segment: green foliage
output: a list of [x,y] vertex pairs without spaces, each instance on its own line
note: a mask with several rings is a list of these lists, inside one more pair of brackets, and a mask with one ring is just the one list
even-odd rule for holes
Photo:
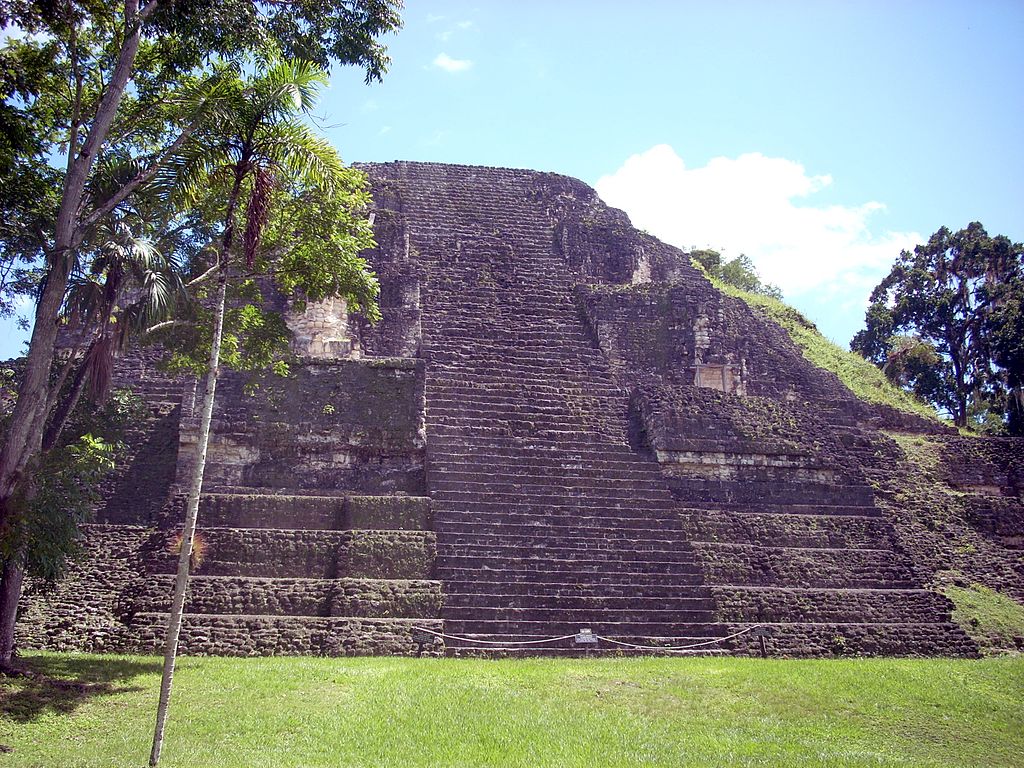
[[966,586],[948,584],[940,589],[954,604],[953,618],[978,644],[984,651],[1019,651],[1024,640],[1024,606],[1008,596],[977,583]]
[[719,252],[707,248],[690,251],[690,260],[712,279],[749,293],[758,294],[781,300],[782,292],[778,286],[762,282],[751,259],[743,253],[724,263]]
[[121,446],[88,433],[80,436],[78,440],[48,453],[38,475],[32,497],[23,507],[23,512],[10,522],[10,528],[2,540],[2,555],[5,560],[14,555],[21,560],[28,575],[47,581],[53,581],[62,576],[69,562],[81,555],[79,526],[88,519],[92,505],[99,501],[99,485],[103,478],[115,468],[116,455]]
[[[127,17],[126,4],[71,0],[62,3],[0,2],[0,24],[15,31],[0,44],[0,204],[0,316],[13,314],[23,296],[33,297],[49,266],[45,262],[54,244],[54,230],[66,175],[91,129],[119,62],[128,63],[129,83],[116,103],[117,114],[90,161],[88,184],[81,206],[75,200],[77,236],[88,236],[82,223],[149,167],[166,161],[165,151],[179,137],[203,124],[220,99],[219,73],[227,61],[233,69],[251,68],[252,59],[278,55],[311,63],[323,72],[335,64],[363,67],[367,81],[380,80],[390,63],[381,37],[401,27],[401,0],[329,0],[320,4],[237,0],[144,3],[141,39],[133,61],[124,58],[132,20]],[[164,212],[149,211],[148,231],[135,236],[175,237],[180,247],[189,236],[181,221],[169,222]],[[73,271],[88,275],[91,249],[86,244],[73,256]]]
[[957,426],[978,428],[993,424],[1015,432],[1024,431],[1024,348],[1020,339],[1024,324],[1020,309],[1024,293],[1024,246],[1003,236],[990,237],[980,223],[975,222],[955,233],[943,227],[924,244],[915,247],[913,252],[903,251],[890,272],[872,292],[864,329],[855,336],[850,346],[880,366],[893,381],[951,415]]
[[[230,276],[220,363],[235,370],[256,371],[268,368],[287,376],[290,333],[281,314],[267,307],[263,294],[271,282],[302,309],[306,302],[341,296],[352,310],[377,320],[378,281],[358,253],[375,245],[366,212],[370,202],[367,179],[364,173],[344,168],[336,151],[299,119],[314,106],[319,89],[326,83],[326,73],[307,62],[283,61],[269,57],[255,74],[248,76],[226,68],[220,75],[221,109],[216,120],[197,133],[195,143],[169,163],[163,182],[180,200],[180,204],[201,212],[209,220],[221,219],[218,250],[213,266],[208,261],[212,248],[198,254],[192,266],[193,275],[206,274],[211,267]],[[215,283],[211,279],[197,289],[198,304],[188,309],[189,315],[159,338],[173,351],[171,368],[200,372],[205,369],[213,336],[211,292]]]
[[807,360],[818,367],[832,372],[860,399],[889,406],[901,411],[933,420],[939,420],[936,412],[909,393],[896,386],[884,376],[880,370],[858,354],[843,349],[821,335],[816,326],[795,309],[773,297],[747,292],[721,282],[712,280],[718,289],[745,302],[762,315],[781,326],[800,349]]
[[139,399],[126,390],[114,391],[103,407],[93,407],[83,403],[74,412],[65,431],[66,438],[52,450],[46,453],[35,475],[35,483],[23,494],[11,501],[16,514],[9,518],[0,541],[0,561],[16,556],[29,576],[48,582],[54,581],[62,576],[70,563],[82,555],[79,526],[88,519],[99,498],[102,481],[115,470],[117,461],[124,451],[123,431],[142,416],[143,409]]
[[[1008,768],[1019,766],[1024,747],[1024,659],[854,659],[802,660],[715,658],[603,658],[597,659],[221,658],[179,658],[175,701],[180,723],[169,728],[163,760],[167,766],[379,767],[498,766],[509,768],[660,766],[672,767],[795,766],[802,768],[874,768],[889,767]],[[14,749],[3,760],[11,768],[65,764],[73,738],[75,766],[116,768],[143,764],[151,734],[152,705],[160,683],[159,661],[151,657],[33,654],[28,658],[41,676],[0,681],[0,741]]]
[[307,301],[320,301],[331,296],[345,296],[350,311],[360,311],[371,320],[379,319],[377,300],[379,284],[360,253],[375,246],[373,231],[366,214],[371,201],[367,176],[360,171],[346,169],[338,174],[338,180],[331,189],[311,188],[298,194],[280,195],[263,239],[268,252],[280,254],[272,268],[276,284],[286,295],[293,297],[295,308],[302,309]]

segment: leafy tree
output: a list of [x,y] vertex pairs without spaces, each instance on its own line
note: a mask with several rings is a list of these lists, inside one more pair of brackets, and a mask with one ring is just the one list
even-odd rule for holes
[[[8,142],[0,145],[0,166],[6,170],[0,197],[0,312],[11,310],[15,296],[34,291],[35,317],[27,358],[0,455],[0,539],[9,533],[20,508],[30,500],[33,477],[41,467],[44,432],[58,401],[53,394],[54,368],[60,368],[55,343],[74,275],[90,274],[91,233],[145,187],[157,183],[159,174],[214,114],[220,99],[219,73],[211,73],[209,63],[221,59],[240,65],[260,50],[298,55],[324,66],[335,63],[363,66],[368,81],[380,78],[389,63],[379,37],[400,27],[400,0],[331,0],[318,4],[264,0],[126,0],[112,4],[73,0],[55,4],[38,0],[0,0],[0,26],[18,32],[2,49],[0,84],[4,101],[0,116]],[[10,663],[14,622],[23,564],[17,556],[4,557],[4,586],[0,593],[0,667]],[[96,184],[102,168],[119,168],[114,185]],[[102,311],[90,316],[102,324]]]
[[[241,367],[270,361],[275,351],[274,337],[283,338],[283,323],[273,324],[256,301],[228,308],[230,275],[241,268],[243,294],[255,288],[250,276],[273,267],[281,288],[314,299],[343,295],[355,306],[375,308],[377,285],[356,253],[374,243],[367,221],[355,219],[368,198],[359,194],[364,176],[344,169],[335,150],[299,118],[314,105],[318,88],[326,83],[326,73],[310,62],[271,60],[255,75],[247,79],[237,74],[223,79],[226,98],[216,123],[198,134],[190,150],[171,166],[173,185],[189,202],[210,206],[221,213],[221,231],[214,264],[204,274],[216,271],[216,289],[209,302],[210,323],[190,326],[200,332],[193,336],[192,360],[197,350],[207,352],[196,456],[189,483],[177,575],[169,619],[162,686],[150,763],[157,766],[161,751],[189,571],[217,383],[222,362]],[[224,329],[229,310],[234,308],[238,331],[261,343],[243,351],[240,336]],[[319,222],[309,213],[310,202],[318,202]]]
[[990,237],[980,223],[975,222],[955,233],[944,227],[931,236],[928,243],[902,253],[890,272],[872,292],[864,329],[856,334],[850,347],[876,363],[895,381],[951,415],[958,426],[981,425],[993,411],[1000,419],[1007,413],[1009,427],[1019,432],[1022,377],[1024,372],[1020,343],[1020,306],[1024,291],[1024,246],[1003,236]]
[[690,257],[709,277],[748,292],[764,295],[781,300],[782,293],[780,288],[772,284],[762,282],[752,261],[748,256],[742,254],[728,261],[723,261],[720,252],[708,249],[698,249],[690,252]]
[[[122,441],[126,428],[140,417],[140,403],[130,392],[118,391],[100,407],[82,401],[68,416],[60,435],[55,436],[24,499],[17,507],[17,514],[9,517],[7,534],[0,541],[0,557],[17,560],[21,565],[17,582],[7,581],[4,586],[21,588],[21,580],[25,575],[47,585],[61,578],[69,563],[82,557],[80,524],[87,520],[98,497],[100,482],[114,470],[116,461],[123,451]],[[14,369],[4,369],[0,374],[0,423],[9,420],[17,375]],[[12,623],[5,631],[14,632]]]

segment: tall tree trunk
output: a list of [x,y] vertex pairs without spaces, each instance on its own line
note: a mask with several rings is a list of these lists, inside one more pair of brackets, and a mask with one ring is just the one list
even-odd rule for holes
[[227,279],[226,268],[220,272],[214,330],[205,382],[198,441],[189,489],[176,578],[168,624],[163,671],[155,730],[149,765],[157,767],[161,753],[175,665],[184,604],[188,583],[190,564],[202,487],[217,380],[225,308]]
[[3,619],[0,629],[0,644],[6,651],[5,655],[0,660],[0,669],[11,667],[14,641],[15,622],[24,574],[23,567],[12,557],[3,566],[2,586],[0,586],[0,615]]
[[[71,267],[81,235],[79,225],[85,187],[98,152],[106,138],[133,70],[140,40],[139,0],[125,0],[125,40],[91,126],[76,158],[69,164],[56,221],[53,244],[48,256],[48,269],[42,293],[36,308],[35,321],[24,373],[0,457],[0,534],[13,513],[12,500],[18,487],[29,481],[29,465],[40,450],[49,394],[49,379],[53,363],[59,313],[63,302]],[[8,569],[9,560],[4,567],[4,576],[0,591],[4,598],[0,603],[0,665],[9,663],[13,652],[13,629],[23,576],[20,567],[13,565]]]

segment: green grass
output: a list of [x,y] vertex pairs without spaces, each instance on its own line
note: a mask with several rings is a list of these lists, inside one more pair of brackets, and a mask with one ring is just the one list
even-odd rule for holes
[[1024,638],[1024,606],[1007,596],[980,584],[975,583],[968,586],[946,585],[940,590],[954,602],[953,619],[965,629],[983,650],[996,651],[1014,648],[1017,644],[1016,638]]
[[[987,766],[1024,766],[1024,659],[1017,656],[976,660],[767,660],[730,658],[550,660],[477,660],[382,658],[183,659],[179,668],[162,766],[403,766],[673,766]],[[159,679],[158,659],[42,654],[29,657],[38,670],[63,681],[4,681],[0,703],[0,741],[14,750],[0,756],[1,766],[142,766],[147,759]]]
[[891,383],[877,367],[858,354],[843,348],[822,336],[814,324],[808,320],[797,310],[774,298],[745,291],[713,279],[714,286],[728,295],[741,299],[757,311],[782,327],[801,350],[805,358],[817,367],[833,372],[857,397],[865,401],[887,405],[902,411],[938,421],[939,417],[932,408]]

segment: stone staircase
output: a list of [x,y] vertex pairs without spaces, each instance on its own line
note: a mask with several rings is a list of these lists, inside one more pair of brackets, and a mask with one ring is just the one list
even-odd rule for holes
[[[620,641],[648,645],[676,644],[718,636],[712,606],[693,552],[657,465],[630,450],[624,426],[628,400],[579,322],[571,281],[553,247],[553,232],[541,211],[522,208],[532,191],[522,174],[487,188],[487,199],[478,197],[482,187],[447,183],[443,174],[419,168],[402,191],[402,212],[410,241],[427,275],[422,288],[422,348],[426,359],[427,486],[433,502],[438,551],[436,575],[444,587],[443,617],[447,634],[499,643],[573,634],[583,628]],[[449,653],[479,651],[477,643],[447,639]],[[574,644],[569,640],[534,648],[532,652],[567,652]]]
[[[587,254],[569,253],[557,241],[560,203],[550,197],[561,185],[529,172],[402,163],[367,168],[387,192],[383,197],[421,268],[421,351],[426,360],[427,489],[434,503],[438,553],[435,575],[443,584],[445,632],[467,639],[447,641],[449,653],[479,652],[476,639],[498,644],[572,634],[585,627],[602,636],[646,646],[686,645],[730,636],[759,624],[767,625],[771,652],[795,655],[862,653],[973,653],[973,644],[949,618],[949,601],[928,590],[894,541],[890,524],[875,506],[870,487],[850,468],[856,460],[837,449],[825,457],[783,457],[773,466],[756,466],[713,430],[692,446],[690,461],[718,463],[717,473],[678,471],[641,449],[631,431],[628,367],[612,363],[598,345],[594,317],[581,317],[576,266],[588,264]],[[720,652],[757,652],[760,640],[751,634],[706,646]],[[856,408],[841,403],[819,407],[854,425]],[[569,640],[542,646],[547,653],[572,653],[573,643]],[[605,643],[602,651],[622,651]]]
[[[418,651],[411,627],[422,626],[439,631],[440,586],[432,578],[435,538],[430,529],[430,500],[408,496],[381,497],[243,494],[205,494],[201,501],[199,529],[180,647],[183,653],[226,655],[303,655],[406,654]],[[149,544],[151,577],[142,582],[133,602],[130,626],[139,648],[156,652],[162,648],[177,559],[173,553],[180,515],[171,514]]]
[[[637,232],[579,181],[527,171],[418,163],[364,165],[373,182],[378,246],[369,257],[381,280],[384,320],[375,327],[334,317],[358,336],[350,346],[368,359],[303,359],[289,378],[264,380],[254,395],[244,378],[226,376],[220,385],[200,514],[199,547],[186,606],[182,650],[187,653],[237,655],[319,654],[501,653],[531,654],[626,653],[680,646],[711,653],[759,653],[762,640],[750,629],[766,629],[769,653],[782,655],[915,654],[973,655],[977,648],[951,620],[949,600],[923,587],[933,577],[900,527],[880,425],[927,429],[857,400],[835,376],[808,364],[783,331],[720,293],[692,269],[686,255]],[[135,458],[86,533],[91,557],[48,597],[30,599],[19,637],[25,647],[158,652],[162,645],[182,509],[164,502],[175,483],[182,488],[195,446],[194,396],[144,366],[123,371],[155,407],[153,421],[140,430]],[[580,650],[572,637],[583,628],[609,640]],[[993,507],[990,528],[1020,535]],[[425,638],[416,626],[449,636],[445,644]],[[978,470],[965,483],[987,482]]]

